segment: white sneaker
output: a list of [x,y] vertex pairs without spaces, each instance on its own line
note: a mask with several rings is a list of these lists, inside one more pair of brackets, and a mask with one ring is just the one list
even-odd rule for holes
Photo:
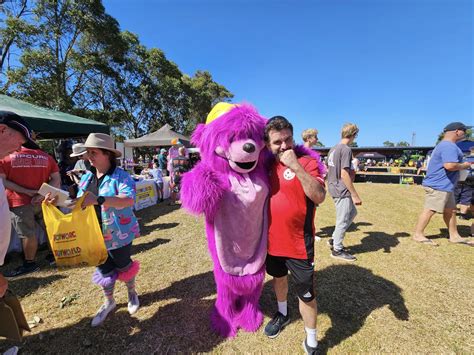
[[132,293],[134,294],[129,295],[128,310],[129,314],[131,315],[135,314],[138,310],[140,305],[137,293]]
[[99,309],[93,319],[92,318],[91,326],[94,327],[101,325],[105,320],[109,313],[115,309],[116,305],[115,301],[111,301],[113,302],[108,302],[103,304]]

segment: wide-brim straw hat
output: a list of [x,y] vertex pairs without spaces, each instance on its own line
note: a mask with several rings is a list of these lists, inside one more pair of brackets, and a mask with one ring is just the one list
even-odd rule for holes
[[91,148],[104,149],[113,152],[117,158],[122,155],[121,151],[115,149],[115,145],[114,141],[111,136],[103,133],[91,133],[87,138],[85,143],[83,145],[84,148]]
[[70,155],[70,157],[75,157],[80,156],[86,153],[87,152],[86,149],[82,143],[77,143],[72,145],[72,151],[73,151]]

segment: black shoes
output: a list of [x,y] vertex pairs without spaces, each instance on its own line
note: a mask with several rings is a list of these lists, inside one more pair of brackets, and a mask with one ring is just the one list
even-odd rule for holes
[[350,254],[344,249],[337,251],[333,249],[331,253],[331,257],[345,261],[353,262],[357,260],[356,257]]
[[274,315],[274,316],[272,320],[265,326],[264,333],[266,335],[270,338],[274,338],[278,336],[285,326],[289,324],[290,322],[290,318],[288,313],[285,317],[282,313],[278,312]]
[[311,347],[307,344],[306,339],[305,339],[302,344],[305,354],[310,355],[315,355],[317,352],[317,347]]
[[11,278],[24,275],[38,271],[39,271],[39,268],[36,262],[24,262],[23,265],[22,265],[15,269],[8,272],[5,272],[4,275],[7,278]]

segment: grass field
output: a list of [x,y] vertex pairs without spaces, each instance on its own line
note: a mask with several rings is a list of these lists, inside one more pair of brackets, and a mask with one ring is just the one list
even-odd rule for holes
[[[349,264],[331,259],[326,241],[332,232],[334,220],[334,203],[329,199],[318,209],[316,219],[317,231],[322,240],[316,243],[316,286],[319,311],[318,322],[318,336],[322,351],[333,353],[474,353],[474,247],[449,244],[441,216],[436,216],[426,230],[428,236],[436,239],[440,246],[434,247],[413,242],[410,237],[423,204],[423,190],[417,186],[357,184],[363,203],[352,229],[346,236],[347,245],[358,258],[356,263]],[[93,354],[205,352],[232,353],[302,353],[301,344],[304,337],[303,324],[298,312],[297,301],[290,282],[289,304],[292,322],[277,338],[270,340],[262,333],[263,327],[253,334],[240,331],[235,339],[225,340],[212,333],[209,324],[209,316],[215,297],[212,264],[208,255],[202,219],[189,216],[182,210],[162,204],[139,212],[143,236],[135,241],[134,254],[143,267],[137,281],[142,307],[134,317],[129,316],[126,309],[127,294],[124,284],[116,284],[116,297],[120,307],[100,328],[90,328],[91,318],[102,301],[101,291],[90,282],[92,267],[58,271],[42,263],[42,271],[11,281],[11,287],[21,299],[27,318],[40,317],[43,321],[29,333],[20,344],[0,339],[0,352],[17,344],[22,354],[61,353],[80,353]],[[260,302],[267,322],[276,309],[276,303],[268,276]],[[460,221],[459,230],[463,236],[468,236],[470,222]],[[68,296],[73,300],[60,309],[61,299]],[[16,259],[2,270],[15,267],[21,261]]]

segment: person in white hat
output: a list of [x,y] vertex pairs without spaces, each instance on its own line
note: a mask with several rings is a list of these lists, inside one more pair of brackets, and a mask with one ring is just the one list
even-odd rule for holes
[[83,146],[87,151],[91,167],[82,177],[78,187],[78,198],[87,192],[81,207],[92,205],[96,208],[97,215],[102,227],[104,239],[109,256],[105,263],[98,266],[93,276],[93,282],[101,286],[105,296],[105,301],[93,319],[91,325],[98,326],[104,321],[109,313],[116,308],[114,296],[114,288],[116,280],[124,281],[128,289],[128,310],[131,315],[138,311],[139,305],[138,295],[135,289],[135,277],[139,270],[139,262],[131,260],[131,247],[133,239],[139,236],[139,225],[132,208],[135,201],[135,182],[128,173],[116,165],[116,159],[121,156],[121,152],[115,148],[114,140],[108,135],[100,133],[91,133]]
[[72,145],[72,154],[69,156],[73,158],[76,157],[78,158],[74,166],[74,169],[67,172],[68,175],[75,184],[79,184],[80,180],[82,176],[86,171],[90,170],[91,165],[87,158],[87,151],[83,143],[77,143]]

